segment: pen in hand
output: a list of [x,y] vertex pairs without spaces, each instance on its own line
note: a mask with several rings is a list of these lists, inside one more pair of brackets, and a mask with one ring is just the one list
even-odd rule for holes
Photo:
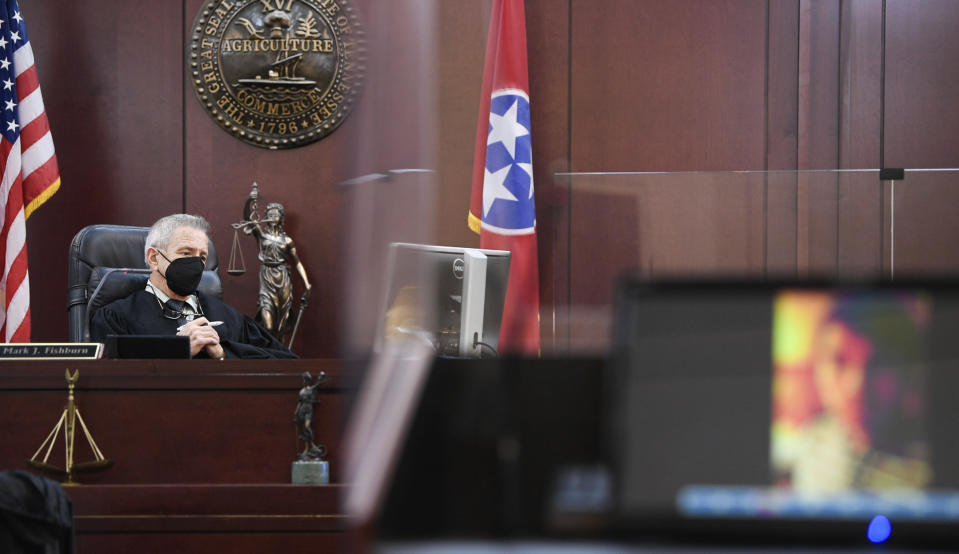
[[[209,321],[202,324],[199,326],[211,326],[213,327],[218,326],[223,324],[225,322],[221,321],[217,320],[218,321]],[[181,331],[187,325],[182,325],[177,328],[177,332]]]

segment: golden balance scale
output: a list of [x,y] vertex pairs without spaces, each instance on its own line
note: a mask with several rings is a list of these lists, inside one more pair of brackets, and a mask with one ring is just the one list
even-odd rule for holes
[[[100,471],[110,468],[114,462],[105,458],[97,445],[85,423],[76,404],[74,389],[80,372],[76,369],[72,375],[68,368],[65,372],[65,377],[68,384],[68,400],[60,418],[32,458],[27,461],[29,465],[35,468],[57,474],[67,476],[62,485],[73,485],[78,484],[73,479],[73,472],[85,472]],[[77,420],[95,457],[94,461],[76,464],[73,462],[75,430]],[[64,426],[65,464],[63,470],[47,462],[60,431]],[[40,461],[39,456],[43,450],[47,450]]]

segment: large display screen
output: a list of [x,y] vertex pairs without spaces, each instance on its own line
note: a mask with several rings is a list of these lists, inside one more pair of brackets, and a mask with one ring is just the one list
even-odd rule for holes
[[959,524],[959,442],[956,438],[959,406],[959,294],[951,285],[918,283],[890,285],[661,284],[635,283],[623,287],[617,309],[615,346],[607,387],[606,441],[612,461],[617,521],[628,527],[666,521],[837,522],[868,524],[880,515],[893,524]]

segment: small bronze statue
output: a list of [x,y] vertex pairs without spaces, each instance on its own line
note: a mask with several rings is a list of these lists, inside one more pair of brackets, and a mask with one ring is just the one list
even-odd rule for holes
[[[259,248],[258,258],[260,262],[258,306],[258,320],[279,340],[284,341],[284,337],[289,336],[287,346],[291,347],[302,316],[308,304],[312,288],[305,268],[298,257],[293,239],[284,231],[285,207],[279,203],[270,203],[266,206],[265,217],[261,219],[257,211],[258,185],[254,182],[244,207],[244,220],[233,226],[247,234],[251,234],[257,239]],[[290,269],[291,263],[303,282],[304,289],[297,314],[293,318],[293,286]]]
[[298,433],[297,450],[301,440],[304,445],[302,451],[298,453],[297,460],[302,461],[317,461],[325,458],[327,451],[326,446],[314,444],[313,420],[313,405],[318,402],[316,398],[317,394],[316,389],[328,379],[324,371],[317,376],[315,383],[311,384],[311,376],[309,372],[305,372],[302,376],[303,380],[303,385],[299,392],[297,405],[294,414],[294,420]]

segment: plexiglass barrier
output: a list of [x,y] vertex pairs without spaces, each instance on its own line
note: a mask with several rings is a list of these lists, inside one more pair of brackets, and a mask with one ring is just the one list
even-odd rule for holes
[[864,280],[959,276],[959,219],[954,215],[959,201],[959,169],[905,170],[901,179],[882,179],[879,169],[849,170],[621,173],[556,173],[550,198],[549,228],[540,228],[540,236],[551,245],[551,265],[542,272],[552,297],[543,299],[543,353],[606,353],[611,335],[612,307],[618,280],[627,274],[654,279],[681,278],[746,278],[766,280]]

